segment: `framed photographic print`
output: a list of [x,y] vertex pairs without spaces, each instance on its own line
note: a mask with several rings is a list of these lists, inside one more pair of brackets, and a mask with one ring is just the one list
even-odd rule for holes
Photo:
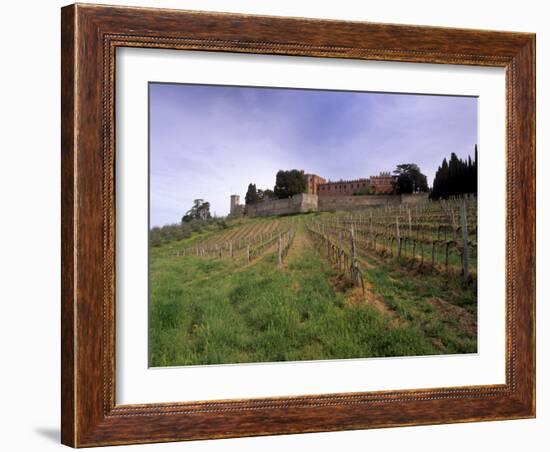
[[535,38],[533,34],[76,4],[62,8],[62,443],[78,447],[535,417]]

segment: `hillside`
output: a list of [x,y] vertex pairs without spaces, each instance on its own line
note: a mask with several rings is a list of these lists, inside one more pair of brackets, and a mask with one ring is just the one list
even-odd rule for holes
[[[152,247],[150,257],[150,366],[161,366],[355,358],[477,352],[475,245],[470,252],[468,278],[463,277],[459,228],[454,223],[447,227],[448,207],[435,203],[421,211],[377,209],[358,213],[310,214],[282,217],[230,220],[224,230],[206,230],[187,239]],[[474,244],[476,230],[467,226],[468,248]],[[468,215],[474,216],[474,208],[468,205]],[[469,224],[477,224],[472,217]]]

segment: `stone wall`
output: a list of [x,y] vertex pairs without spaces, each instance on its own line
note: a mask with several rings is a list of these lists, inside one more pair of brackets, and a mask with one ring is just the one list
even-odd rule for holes
[[406,205],[410,205],[421,204],[427,202],[429,199],[429,194],[427,193],[417,193],[415,194],[405,194],[401,195],[401,203]]
[[401,197],[398,195],[364,195],[362,196],[320,196],[318,202],[318,211],[325,211],[350,210],[355,210],[373,206],[394,205],[399,205],[401,202]]
[[305,194],[299,194],[287,199],[279,199],[262,202],[245,207],[245,214],[250,217],[286,215],[291,214],[321,211],[337,211],[341,210],[345,211],[362,209],[367,207],[404,204],[409,205],[419,204],[428,201],[428,193],[404,195],[379,195],[345,196],[340,195],[332,196],[321,196],[303,193]]
[[317,195],[309,194],[299,194],[287,199],[282,199],[272,200],[246,206],[246,215],[253,217],[260,216],[264,216],[283,215],[297,213],[304,213],[312,211],[317,211],[318,206]]
[[240,204],[239,205],[235,205],[231,207],[231,211],[229,215],[230,217],[235,218],[242,217],[245,213],[245,206]]

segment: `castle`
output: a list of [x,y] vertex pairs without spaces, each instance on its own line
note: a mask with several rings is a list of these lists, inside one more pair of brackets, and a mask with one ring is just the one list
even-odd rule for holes
[[245,206],[241,204],[240,203],[240,196],[235,194],[234,194],[230,196],[230,215],[233,216],[241,216],[244,214],[244,210]]
[[352,180],[328,181],[322,177],[315,174],[308,174],[301,170],[306,180],[306,191],[286,199],[278,199],[268,200],[245,206],[240,203],[240,196],[235,194],[230,197],[230,216],[266,216],[323,211],[356,210],[371,206],[407,204],[414,204],[426,201],[429,194],[423,193],[404,195],[395,195],[396,177],[387,172],[382,172],[377,176]]
[[393,194],[395,190],[396,177],[387,172],[382,172],[377,176],[372,176],[368,178],[363,178],[352,180],[328,181],[322,177],[314,174],[306,174],[302,171],[306,179],[306,193],[322,196],[346,196],[360,194]]

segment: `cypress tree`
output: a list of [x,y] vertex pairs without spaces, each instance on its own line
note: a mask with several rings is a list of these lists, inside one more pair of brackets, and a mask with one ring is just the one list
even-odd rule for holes
[[434,199],[447,198],[450,196],[455,196],[470,193],[477,194],[477,144],[475,147],[474,160],[469,156],[466,160],[459,159],[455,153],[451,153],[449,161],[445,158],[437,170],[434,178],[431,196]]
[[248,205],[254,204],[260,201],[260,199],[255,184],[250,183],[248,186],[247,192],[245,196],[245,204]]

